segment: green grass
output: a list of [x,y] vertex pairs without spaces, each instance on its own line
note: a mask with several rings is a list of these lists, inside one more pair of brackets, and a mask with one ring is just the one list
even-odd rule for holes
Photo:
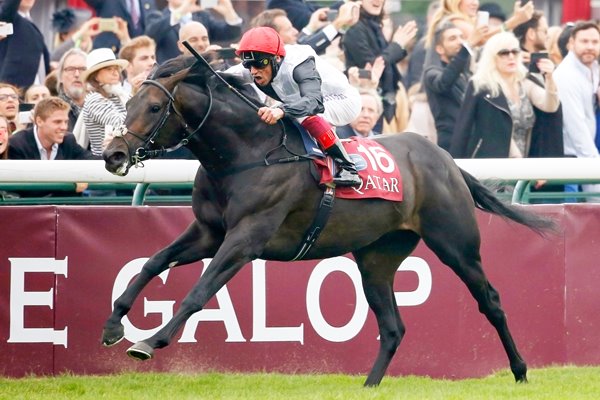
[[410,376],[404,377],[386,377],[378,388],[362,388],[364,376],[328,375],[233,374],[205,374],[191,375],[179,374],[135,373],[106,376],[86,376],[30,377],[19,379],[0,378],[0,399],[159,399],[163,400],[180,399],[242,399],[246,400],[285,399],[338,399],[342,400],[359,399],[512,399],[600,399],[600,367],[572,367],[568,366],[529,370],[529,384],[515,384],[510,371],[503,371],[485,378],[458,380],[453,381]]

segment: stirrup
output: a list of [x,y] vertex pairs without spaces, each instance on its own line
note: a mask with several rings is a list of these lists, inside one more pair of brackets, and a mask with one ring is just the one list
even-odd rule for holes
[[362,185],[362,181],[359,176],[357,172],[351,171],[344,169],[340,169],[339,173],[333,178],[333,183],[338,187],[358,187]]

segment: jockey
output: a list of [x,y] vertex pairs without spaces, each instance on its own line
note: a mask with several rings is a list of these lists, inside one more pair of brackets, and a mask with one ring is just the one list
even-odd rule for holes
[[325,152],[333,158],[340,168],[333,181],[338,186],[359,186],[361,182],[354,163],[345,150],[331,125],[339,126],[348,124],[359,115],[361,108],[361,98],[357,90],[351,86],[343,73],[319,58],[309,45],[284,45],[279,35],[274,29],[267,27],[258,27],[249,30],[242,37],[236,54],[242,59],[242,67],[248,70],[258,88],[269,97],[282,103],[275,107],[261,107],[258,111],[261,120],[268,124],[275,124],[280,119],[286,116],[296,119],[318,143]]

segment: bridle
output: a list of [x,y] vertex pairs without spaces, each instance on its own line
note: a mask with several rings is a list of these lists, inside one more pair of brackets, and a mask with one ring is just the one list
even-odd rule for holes
[[[159,81],[148,79],[142,82],[142,85],[151,85],[160,89],[168,97],[168,102],[158,121],[154,126],[148,136],[144,138],[140,133],[134,132],[127,128],[124,124],[114,132],[114,137],[119,137],[125,141],[129,157],[135,167],[143,167],[143,160],[163,155],[174,151],[188,144],[190,139],[201,129],[211,112],[213,103],[213,97],[211,89],[207,86],[209,100],[207,110],[203,118],[197,127],[193,129],[188,125],[182,114],[177,108],[175,104],[175,96],[179,85],[175,86],[172,93],[163,85]],[[154,151],[147,148],[154,143],[156,138],[172,112],[179,120],[187,135],[175,145],[167,148],[162,147]],[[130,152],[130,145],[126,138],[127,133],[144,143],[136,149],[133,155]]]

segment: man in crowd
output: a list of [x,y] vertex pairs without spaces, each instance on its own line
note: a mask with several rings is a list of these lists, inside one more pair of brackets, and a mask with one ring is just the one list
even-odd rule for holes
[[327,21],[327,9],[324,8],[316,10],[311,17],[308,25],[299,32],[292,24],[286,12],[281,9],[272,9],[266,10],[257,15],[251,22],[251,27],[266,26],[275,29],[279,34],[285,44],[304,44],[309,45],[319,54],[323,54],[326,49],[337,36],[353,25],[358,21],[360,9],[360,5],[353,2],[348,2],[341,6],[337,17],[332,21]]
[[546,46],[548,27],[547,20],[541,11],[535,11],[531,19],[528,21],[514,28],[513,32],[520,42],[521,49],[528,53],[527,56],[527,62],[529,59],[529,55],[532,53],[547,51]]
[[[598,89],[600,81],[600,71],[597,59],[600,54],[600,29],[595,22],[579,22],[571,32],[569,43],[570,49],[567,55],[555,70],[553,76],[557,86],[559,96],[563,109],[563,134],[565,155],[569,157],[596,158],[600,157],[599,152],[595,144],[596,130],[596,109],[598,102]],[[583,185],[583,191],[596,191],[600,188],[596,185]]]
[[191,21],[181,27],[179,31],[179,38],[177,45],[181,53],[187,55],[192,55],[182,43],[186,41],[199,53],[203,53],[211,46],[210,41],[206,27],[198,21]]
[[376,91],[368,90],[361,90],[361,101],[362,103],[360,115],[348,125],[337,128],[336,132],[340,138],[349,138],[353,136],[362,137],[372,137],[381,133],[373,130],[383,112],[383,105],[380,97]]
[[60,98],[68,103],[70,107],[69,118],[68,131],[72,132],[83,106],[86,94],[85,86],[81,78],[82,74],[86,69],[86,64],[87,54],[80,49],[74,48],[65,53],[59,62],[57,73],[57,91]]
[[135,38],[122,47],[118,58],[127,60],[129,63],[124,72],[126,76],[123,86],[128,95],[132,95],[136,93],[144,80],[146,80],[152,69],[156,63],[156,45],[153,39],[145,35],[142,35]]
[[50,70],[50,56],[42,34],[31,20],[30,11],[35,4],[35,0],[5,0],[0,6],[0,21],[13,24],[13,34],[0,41],[0,82],[10,83],[20,88],[26,88],[35,83],[44,83],[45,76]]
[[223,17],[222,21],[213,17],[210,11],[202,9],[197,0],[167,0],[167,6],[162,12],[156,11],[148,14],[146,34],[155,40],[157,47],[157,61],[161,63],[180,54],[177,44],[179,28],[192,20],[202,23],[207,29],[210,41],[219,42],[237,39],[241,33],[242,20],[236,12],[230,0],[218,0],[217,6],[212,9]]
[[471,58],[470,51],[481,39],[483,34],[487,31],[488,27],[481,27],[475,30],[467,42],[463,40],[462,31],[450,22],[445,22],[435,32],[433,40],[434,50],[440,61],[433,61],[425,67],[423,81],[428,101],[435,123],[438,139],[438,145],[444,149],[449,150],[456,120],[467,86],[470,75],[469,66]]

